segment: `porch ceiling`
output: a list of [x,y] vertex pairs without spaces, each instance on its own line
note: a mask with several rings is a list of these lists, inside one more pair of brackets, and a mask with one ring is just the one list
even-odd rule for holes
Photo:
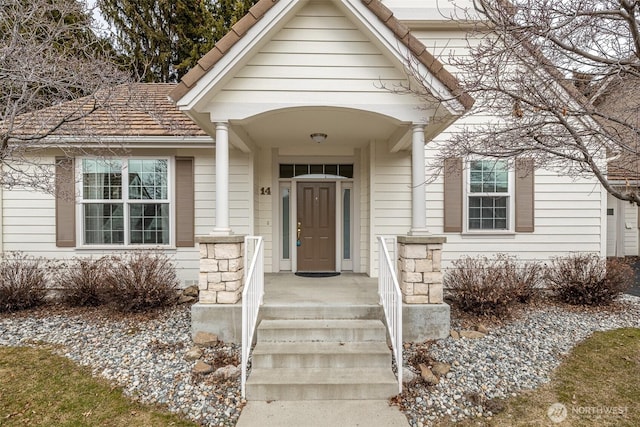
[[[232,127],[242,130],[239,136],[245,143],[263,147],[278,147],[283,148],[303,145],[329,147],[346,146],[355,148],[364,146],[373,140],[386,141],[402,138],[410,128],[409,124],[378,114],[366,111],[344,108],[304,107],[271,111],[242,120],[232,121]],[[326,141],[321,144],[314,143],[309,136],[313,133],[323,133],[328,135]]]

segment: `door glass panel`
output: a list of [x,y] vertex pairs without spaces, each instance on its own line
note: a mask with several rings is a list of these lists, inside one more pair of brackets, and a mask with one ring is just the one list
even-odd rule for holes
[[310,167],[310,174],[323,174],[324,172],[324,168],[322,164],[311,164]]
[[341,176],[345,178],[353,178],[353,164],[343,164],[339,165],[335,164],[281,164],[279,167],[279,178],[285,179],[310,174],[320,174]]
[[349,178],[353,178],[353,165],[351,164],[341,164],[343,165],[339,165],[339,175],[343,177]]
[[292,178],[294,175],[294,165],[290,164],[281,164],[280,166],[280,170],[279,177],[282,178]]
[[332,175],[338,175],[338,165],[332,164],[328,164],[324,166],[325,168],[325,174]]
[[351,195],[351,189],[345,188],[343,191],[343,259],[351,259],[350,253],[351,245],[351,203],[350,199]]
[[290,259],[290,189],[285,187],[281,188],[281,206],[282,224],[281,228],[282,232],[282,259]]
[[308,171],[309,171],[308,165],[304,164],[306,165],[294,165],[294,172],[295,176],[305,175],[309,173]]

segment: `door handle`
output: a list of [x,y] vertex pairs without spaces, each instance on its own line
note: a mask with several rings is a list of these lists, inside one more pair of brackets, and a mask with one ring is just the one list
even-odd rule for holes
[[300,240],[301,234],[301,224],[302,226],[301,222],[298,222],[297,225],[297,240]]

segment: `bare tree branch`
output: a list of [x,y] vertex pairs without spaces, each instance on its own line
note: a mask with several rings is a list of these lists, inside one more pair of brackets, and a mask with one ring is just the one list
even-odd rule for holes
[[52,182],[51,165],[43,164],[34,154],[42,148],[41,141],[54,134],[68,124],[80,121],[100,108],[108,108],[113,88],[128,81],[128,76],[115,65],[114,57],[108,42],[95,35],[91,28],[91,18],[81,2],[74,0],[3,0],[0,10],[0,115],[0,185],[7,187],[22,187],[51,191]]
[[442,164],[443,158],[473,155],[509,159],[521,156],[534,159],[536,165],[575,177],[586,176],[595,177],[609,193],[618,198],[640,205],[640,37],[640,2],[626,0],[473,0],[474,11],[466,11],[466,18],[473,29],[468,33],[468,55],[458,53],[450,55],[449,64],[456,67],[465,90],[475,96],[476,102],[470,114],[487,115],[494,118],[490,124],[470,125],[455,133],[441,148],[439,157],[434,164]]

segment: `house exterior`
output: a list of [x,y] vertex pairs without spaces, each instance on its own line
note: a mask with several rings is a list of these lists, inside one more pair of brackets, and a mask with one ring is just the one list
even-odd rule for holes
[[[125,101],[122,108],[132,110],[117,120],[89,116],[86,123],[109,122],[99,133],[114,144],[108,152],[84,152],[70,157],[54,147],[46,151],[46,161],[56,165],[59,197],[17,190],[2,192],[2,250],[19,250],[48,257],[89,256],[140,247],[160,247],[175,258],[183,285],[200,284],[202,301],[194,307],[194,318],[206,319],[205,310],[219,310],[218,323],[237,311],[242,288],[240,266],[233,267],[244,234],[264,237],[266,273],[336,271],[378,276],[378,236],[401,236],[402,245],[418,245],[428,266],[420,272],[400,266],[405,303],[416,310],[443,309],[441,276],[448,263],[464,255],[509,253],[523,260],[544,259],[577,251],[607,254],[607,194],[595,179],[575,179],[536,167],[527,158],[516,161],[514,169],[485,159],[450,159],[439,168],[432,165],[438,147],[463,126],[493,119],[472,114],[474,98],[462,91],[447,58],[449,54],[465,55],[467,30],[449,18],[451,10],[436,0],[260,0],[178,85],[141,85],[133,88],[139,99],[155,101],[144,109]],[[220,284],[223,271],[206,269],[215,244],[225,251],[226,283]],[[61,131],[57,141],[89,146],[69,129]],[[408,63],[420,73],[420,86],[406,71]],[[426,87],[421,97],[405,91],[406,87]]]
[[[639,161],[637,135],[633,130],[638,120],[638,100],[640,96],[637,79],[629,75],[614,75],[602,81],[585,87],[586,94],[590,102],[600,110],[610,112],[624,124],[614,122],[601,118],[601,125],[605,131],[615,133],[628,147],[626,152],[609,155],[611,159],[608,165],[607,178],[615,190],[619,191],[622,195],[639,192],[640,183],[640,165]],[[607,205],[607,246],[606,255],[611,257],[638,256],[640,252],[640,218],[638,205],[615,198],[609,194]]]

